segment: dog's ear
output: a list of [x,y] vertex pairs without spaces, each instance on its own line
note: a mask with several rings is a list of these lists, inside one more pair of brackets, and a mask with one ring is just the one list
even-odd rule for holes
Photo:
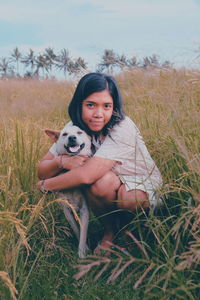
[[60,131],[53,130],[49,129],[45,129],[45,133],[54,141],[52,142],[57,142],[58,139],[60,134]]

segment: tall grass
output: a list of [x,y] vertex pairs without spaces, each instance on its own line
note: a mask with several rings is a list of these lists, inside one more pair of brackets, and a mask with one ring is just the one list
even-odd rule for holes
[[[164,185],[162,190],[164,205],[148,216],[142,212],[135,214],[127,228],[127,233],[118,233],[109,257],[101,256],[89,256],[85,261],[77,261],[76,240],[72,237],[66,221],[55,200],[54,195],[41,195],[35,186],[37,180],[36,167],[39,160],[49,148],[49,142],[43,132],[44,128],[61,128],[68,119],[66,113],[66,105],[70,100],[74,90],[74,82],[39,81],[25,80],[0,82],[0,149],[1,153],[0,160],[0,299],[53,299],[185,299],[199,299],[200,293],[199,273],[200,257],[200,238],[199,233],[200,211],[200,144],[199,140],[200,124],[200,72],[183,70],[142,71],[124,72],[117,77],[121,90],[126,112],[139,127],[147,145],[163,176]],[[89,230],[89,241],[92,248],[100,238],[101,228],[96,219],[92,218]]]

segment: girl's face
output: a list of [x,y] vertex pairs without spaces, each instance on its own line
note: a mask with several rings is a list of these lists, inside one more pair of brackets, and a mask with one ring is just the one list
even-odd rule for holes
[[102,130],[105,125],[110,121],[113,111],[113,100],[108,90],[104,90],[100,92],[96,92],[92,94],[85,99],[82,104],[82,119],[83,121],[91,131],[97,132]]

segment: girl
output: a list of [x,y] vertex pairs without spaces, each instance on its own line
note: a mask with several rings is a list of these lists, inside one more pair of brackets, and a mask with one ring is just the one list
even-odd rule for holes
[[[156,206],[159,200],[156,191],[162,186],[162,179],[159,171],[151,157],[146,147],[137,127],[129,117],[124,114],[120,93],[116,81],[110,76],[98,73],[91,73],[84,76],[79,82],[76,89],[68,109],[69,115],[74,125],[78,126],[92,137],[92,142],[94,150],[94,155],[90,158],[78,156],[70,157],[66,155],[62,156],[58,156],[55,150],[55,143],[50,149],[40,162],[38,168],[38,174],[41,181],[37,184],[42,191],[55,191],[84,185],[86,190],[88,203],[96,216],[102,216],[101,220],[104,226],[105,232],[100,244],[101,248],[108,249],[115,235],[115,229],[114,214],[109,214],[114,210],[118,209],[134,211],[140,208],[145,209],[151,206]],[[68,172],[60,173],[63,169],[68,170]]]

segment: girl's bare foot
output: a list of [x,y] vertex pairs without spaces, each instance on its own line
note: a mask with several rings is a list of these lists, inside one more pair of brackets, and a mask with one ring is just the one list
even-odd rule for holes
[[105,233],[101,241],[102,242],[99,242],[97,246],[94,250],[94,254],[99,255],[101,255],[103,251],[104,252],[106,251],[109,256],[109,251],[107,251],[111,248],[113,239],[114,239],[114,234],[111,232],[107,232],[109,233]]

